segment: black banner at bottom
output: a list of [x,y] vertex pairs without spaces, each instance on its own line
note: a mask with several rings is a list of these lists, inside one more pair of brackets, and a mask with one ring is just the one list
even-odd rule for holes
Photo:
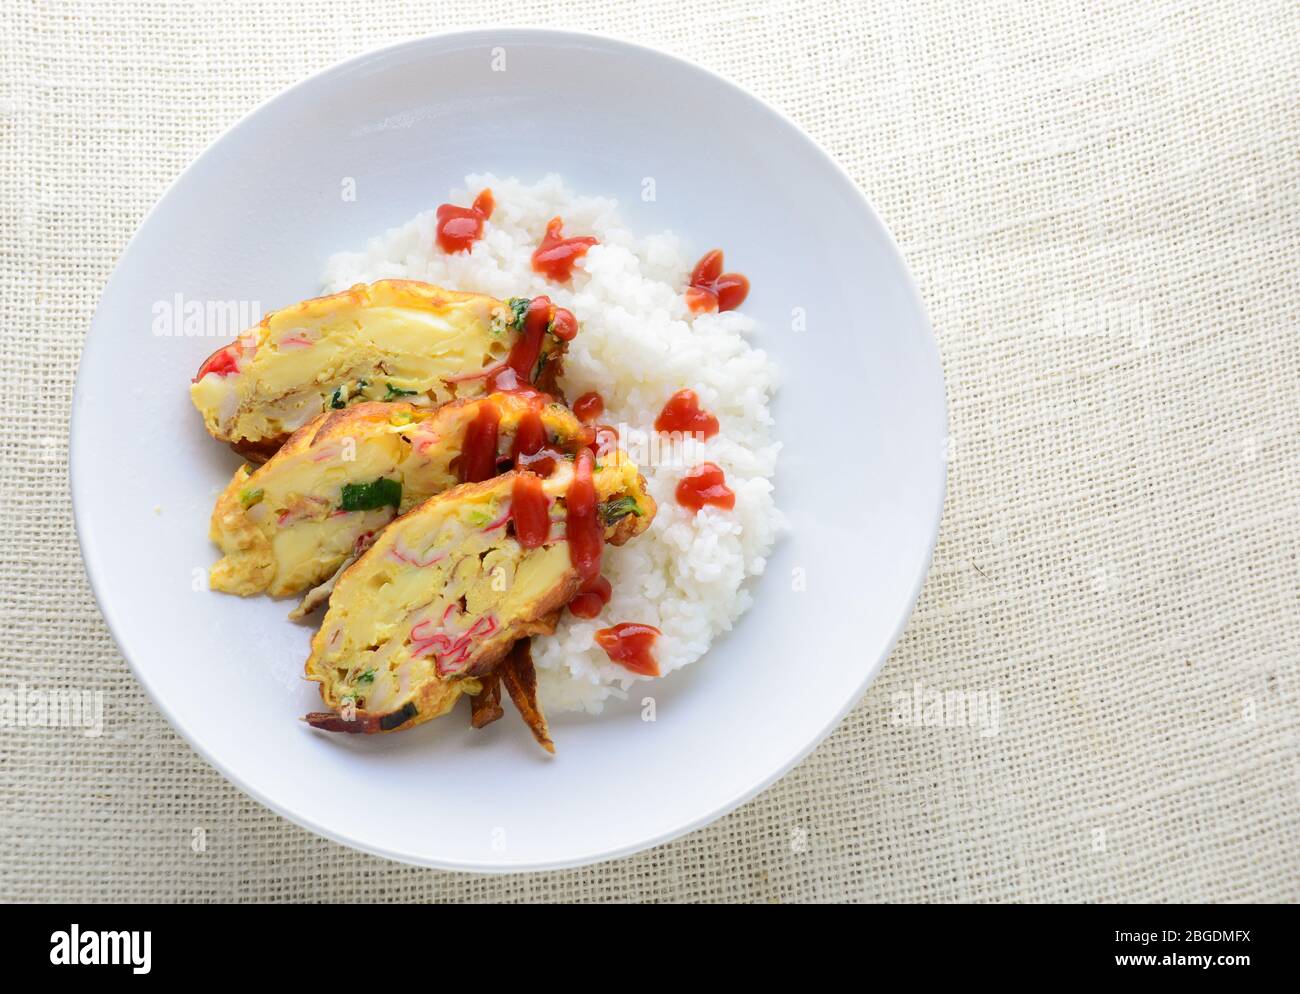
[[[597,917],[582,921],[591,912],[584,907],[547,908],[544,918],[528,921],[530,909],[464,906],[171,906],[11,907],[5,947],[20,976],[36,971],[46,981],[63,971],[83,980],[113,979],[129,983],[198,978],[205,982],[256,975],[258,982],[296,984],[324,972],[340,983],[397,979],[404,959],[417,976],[423,959],[474,958],[477,943],[492,940],[503,955],[491,957],[494,980],[528,970],[534,983],[546,960],[567,959],[577,953],[555,944],[566,933],[604,950],[601,969],[618,969],[615,949],[626,948],[639,973],[650,967],[640,943],[653,936],[654,957],[667,969],[689,956],[694,974],[735,978],[782,961],[826,970],[829,958],[840,958],[863,978],[900,970],[930,982],[948,977],[968,981],[978,974],[1039,979],[1059,974],[1072,978],[1210,978],[1213,983],[1280,978],[1291,973],[1289,909],[1249,906],[1171,907],[985,907],[689,908],[601,908]],[[685,925],[671,930],[653,920],[662,913]],[[433,944],[450,944],[441,956]],[[683,921],[682,915],[716,920]]]

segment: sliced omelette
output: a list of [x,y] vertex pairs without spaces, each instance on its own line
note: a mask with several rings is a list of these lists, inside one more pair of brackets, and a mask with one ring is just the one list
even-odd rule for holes
[[522,381],[552,387],[565,343],[577,329],[571,312],[552,306],[547,298],[503,300],[407,280],[384,280],[296,304],[273,313],[202,363],[190,391],[209,433],[256,463],[267,459],[297,430],[325,411],[344,409],[360,401],[402,401],[428,406],[483,394],[499,385],[508,390]]
[[[484,480],[517,463],[548,473],[563,457],[572,457],[592,435],[566,407],[535,391],[494,393],[479,398],[456,401],[435,410],[406,403],[367,402],[319,415],[296,433],[269,461],[254,470],[243,465],[218,499],[210,521],[210,536],[224,554],[209,572],[211,589],[245,596],[262,593],[278,596],[300,593],[328,581],[342,565],[365,549],[389,520],[462,482]],[[327,586],[303,606],[305,612],[329,595]]]
[[[329,711],[306,716],[311,724],[325,730],[368,733],[404,729],[445,714],[462,694],[478,695],[518,640],[553,632],[561,608],[599,574],[602,544],[620,544],[648,528],[656,508],[635,465],[619,450],[602,457],[598,469],[588,448],[571,461],[562,461],[546,479],[524,469],[480,483],[463,485],[430,499],[391,524],[339,579],[305,667],[307,678],[317,682]],[[521,672],[514,657],[500,674],[510,688]],[[528,720],[542,742],[545,721],[539,715]],[[519,697],[536,697],[524,687]]]

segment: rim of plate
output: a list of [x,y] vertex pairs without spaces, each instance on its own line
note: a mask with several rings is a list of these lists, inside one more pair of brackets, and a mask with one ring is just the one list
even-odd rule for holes
[[85,378],[84,356],[101,318],[102,301],[118,276],[118,268],[143,231],[189,173],[231,135],[264,110],[298,92],[364,62],[448,40],[471,42],[477,38],[499,42],[511,33],[525,40],[576,43],[657,58],[675,65],[677,71],[695,72],[751,101],[786,128],[853,192],[882,232],[898,263],[909,295],[928,334],[922,337],[939,386],[937,400],[945,426],[949,420],[941,362],[933,327],[915,281],[894,236],[870,200],[841,164],[786,114],[734,81],[685,57],[655,47],[596,32],[523,25],[448,30],[424,35],[364,51],[306,76],[257,104],[223,131],[173,179],[145,215],[124,248],[103,290],[84,343],[74,387],[69,439],[69,481],[75,529],[87,577],[104,622],[133,675],[177,734],[224,778],[274,813],[320,836],[353,849],[404,864],[470,873],[509,874],[574,868],[614,860],[666,844],[722,818],[772,786],[824,742],[862,698],[882,668],[908,624],[931,565],[946,499],[947,463],[940,461],[938,494],[932,517],[928,548],[912,580],[908,611],[899,618],[887,643],[866,671],[861,683],[824,727],[758,781],[707,813],[686,820],[651,837],[579,856],[508,865],[433,858],[424,854],[392,850],[332,830],[245,783],[165,705],[148,678],[131,657],[101,594],[107,579],[99,575],[87,555],[87,538],[92,529],[82,510],[89,504],[89,493],[82,496],[76,471],[77,427]]

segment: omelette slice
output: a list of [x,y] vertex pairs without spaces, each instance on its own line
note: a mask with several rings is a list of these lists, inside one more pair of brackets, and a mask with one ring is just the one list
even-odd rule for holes
[[384,280],[296,304],[273,313],[202,363],[190,391],[209,433],[255,463],[266,460],[296,431],[324,411],[343,409],[358,401],[407,401],[419,405],[434,405],[528,382],[552,389],[565,343],[578,329],[570,311],[552,306],[548,298],[500,300],[482,295],[452,291],[416,281]]
[[[604,456],[597,470],[590,450],[582,449],[575,460],[561,463],[546,480],[528,471],[514,471],[483,483],[467,484],[430,499],[389,526],[338,581],[305,668],[308,679],[320,683],[322,696],[331,711],[307,715],[307,722],[325,730],[369,733],[405,729],[445,714],[462,694],[478,695],[517,640],[554,631],[560,609],[599,574],[602,544],[620,544],[648,528],[656,508],[635,465],[620,451]],[[516,670],[502,672],[509,687]]]
[[[248,465],[240,468],[218,500],[210,521],[210,536],[224,554],[209,573],[211,589],[247,596],[264,592],[276,596],[300,593],[327,580],[395,516],[462,482],[486,479],[517,462],[546,472],[565,456],[572,457],[592,435],[568,409],[538,392],[495,393],[433,409],[405,403],[364,403],[319,415],[294,435],[269,461],[250,473]],[[329,596],[325,586],[303,605],[298,617]]]

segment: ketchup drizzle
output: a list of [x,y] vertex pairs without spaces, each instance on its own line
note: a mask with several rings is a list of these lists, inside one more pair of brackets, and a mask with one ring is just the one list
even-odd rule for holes
[[655,642],[662,633],[654,626],[624,622],[595,632],[595,639],[611,660],[638,674],[655,677],[659,676],[659,667],[651,651]]
[[656,431],[665,432],[679,431],[685,433],[699,433],[706,440],[719,432],[719,422],[715,416],[701,408],[698,396],[693,390],[683,389],[672,395],[666,403],[654,424]]
[[741,305],[747,297],[750,287],[748,279],[740,273],[723,273],[723,252],[718,248],[707,253],[699,260],[691,274],[685,296],[688,306],[692,312],[733,310]]
[[521,417],[517,425],[511,451],[512,461],[517,462],[520,455],[533,455],[540,451],[547,441],[545,428],[540,413],[535,409],[529,409]]
[[491,478],[496,475],[497,454],[500,414],[495,404],[486,401],[480,404],[476,418],[467,426],[458,463],[458,474],[461,482],[480,482]]
[[[517,389],[519,385],[531,383],[532,375],[542,351],[543,337],[551,320],[553,308],[549,298],[543,295],[532,299],[524,315],[522,332],[512,347],[503,367],[489,377],[488,389]],[[506,374],[508,370],[513,372],[513,379]]]
[[594,458],[590,450],[584,448],[577,454],[573,478],[566,493],[566,533],[571,562],[585,586],[599,576],[604,538],[602,525],[598,519],[596,493],[593,477]]
[[679,505],[695,511],[701,510],[705,505],[713,505],[728,511],[735,507],[735,494],[726,486],[724,473],[715,463],[705,462],[690,470],[679,483],[675,495]]
[[476,198],[469,209],[450,204],[442,204],[437,209],[436,242],[448,254],[469,251],[474,243],[481,238],[485,222],[489,219],[494,209],[494,199],[490,189],[484,189]]
[[532,255],[532,270],[558,282],[565,282],[571,278],[575,262],[584,255],[590,247],[598,243],[596,238],[589,236],[563,237],[563,219],[557,216],[549,220],[543,239]]
[[550,532],[549,501],[545,493],[541,478],[531,472],[521,471],[516,474],[512,487],[511,515],[513,519],[515,538],[524,549],[538,548],[546,542]]
[[609,580],[598,574],[594,579],[585,584],[569,603],[569,610],[573,615],[586,619],[597,617],[605,605],[609,603],[612,596],[612,586]]
[[556,450],[547,446],[547,437],[542,417],[535,408],[524,413],[517,426],[514,440],[511,451],[511,459],[516,468],[529,470],[542,476],[549,476],[553,471],[561,454]]

